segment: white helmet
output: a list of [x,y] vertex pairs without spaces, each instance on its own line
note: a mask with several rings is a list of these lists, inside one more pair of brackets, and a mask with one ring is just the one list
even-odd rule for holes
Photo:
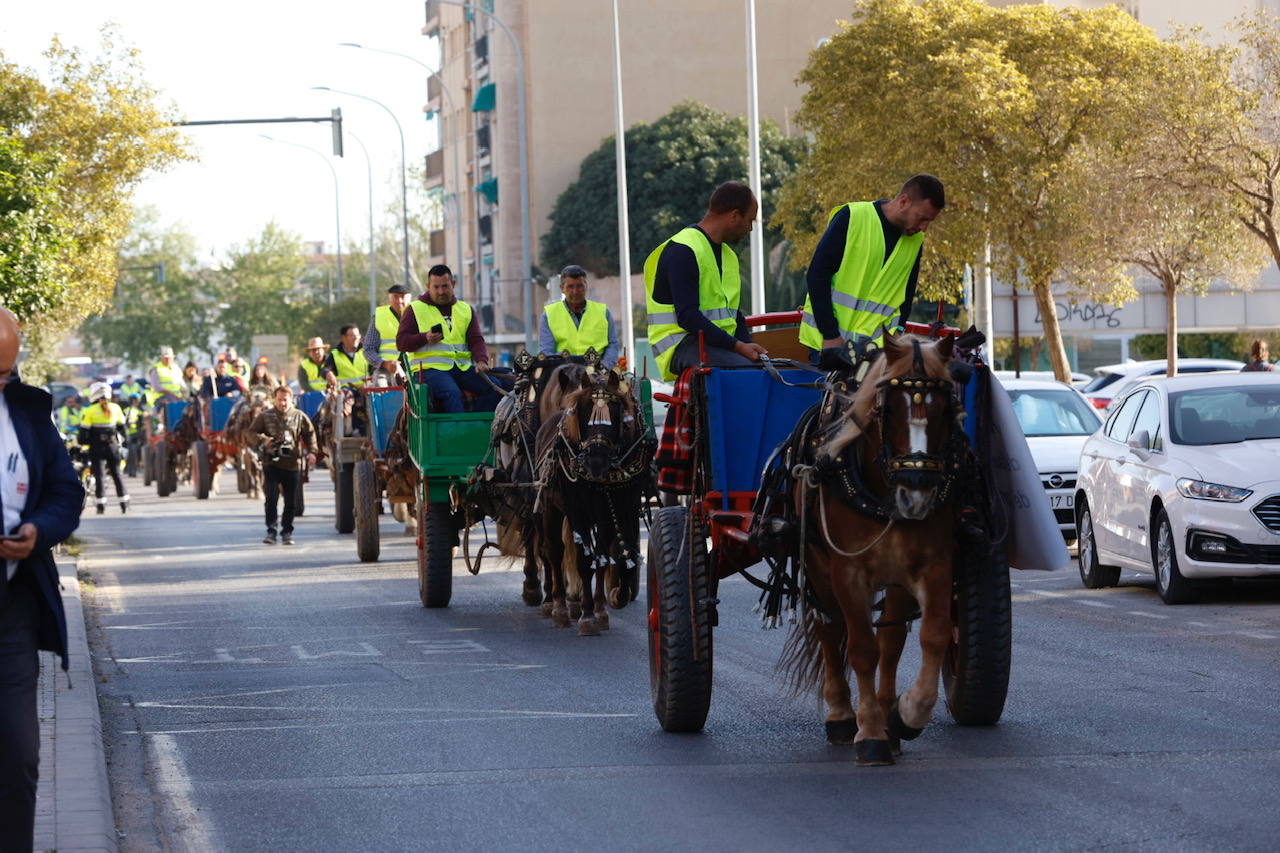
[[88,395],[90,402],[96,402],[103,398],[111,399],[112,391],[110,384],[100,381],[91,384],[88,390]]

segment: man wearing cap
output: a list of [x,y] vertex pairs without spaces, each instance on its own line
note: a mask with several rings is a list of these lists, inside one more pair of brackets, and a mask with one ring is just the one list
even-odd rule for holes
[[584,355],[589,348],[601,354],[603,367],[610,368],[617,364],[620,352],[620,346],[612,314],[605,304],[588,300],[586,294],[586,271],[578,265],[568,265],[561,273],[560,291],[563,297],[561,301],[548,303],[544,308],[540,324],[539,340],[541,353],[549,355],[567,352],[572,355]]
[[411,309],[404,312],[396,336],[397,350],[409,353],[410,364],[417,380],[430,386],[435,411],[455,413],[464,411],[462,391],[476,394],[475,407],[476,411],[494,411],[501,396],[481,374],[489,371],[488,351],[477,318],[470,305],[454,297],[454,280],[450,269],[444,265],[436,265],[429,270],[426,292],[409,304]]
[[380,371],[393,378],[397,373],[399,365],[399,352],[396,347],[396,337],[411,291],[409,287],[401,283],[395,283],[387,291],[387,304],[377,308],[374,312],[365,334],[363,351],[366,361],[376,371]]
[[160,360],[151,367],[149,379],[152,392],[157,398],[166,395],[175,399],[184,399],[188,396],[187,386],[183,379],[182,369],[177,365],[173,349],[168,346],[163,346],[160,352]]
[[6,462],[0,466],[0,533],[16,538],[0,540],[0,849],[32,851],[41,741],[38,699],[39,649],[59,653],[65,671],[68,665],[66,622],[52,550],[77,528],[85,494],[51,418],[52,399],[46,391],[23,383],[17,374],[20,338],[15,317],[0,307],[0,458]]
[[701,363],[700,337],[704,343],[706,363],[713,366],[736,366],[757,363],[767,350],[752,341],[739,307],[741,290],[738,258],[733,246],[751,232],[759,205],[751,189],[741,182],[729,181],[715,188],[703,220],[680,231],[649,254],[644,266],[650,343],[663,379],[672,382],[684,369]]
[[301,389],[304,393],[310,391],[323,391],[328,385],[323,373],[323,365],[325,364],[328,347],[319,336],[311,338],[307,345],[307,355],[300,364],[297,377]]

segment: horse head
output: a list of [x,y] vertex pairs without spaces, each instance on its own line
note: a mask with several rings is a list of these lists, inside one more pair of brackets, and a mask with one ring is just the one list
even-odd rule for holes
[[919,520],[928,516],[955,466],[953,431],[959,429],[955,395],[948,367],[954,349],[951,336],[934,342],[911,335],[884,335],[884,354],[870,370],[853,406],[871,396],[875,400],[866,422],[874,427],[869,433],[864,452],[872,457],[891,493],[894,514],[905,520]]
[[618,372],[612,370],[590,373],[584,370],[580,375],[578,388],[568,393],[564,400],[565,417],[562,428],[567,438],[580,449],[580,458],[585,476],[592,481],[605,481],[613,468],[619,465],[640,436],[643,426],[638,416],[638,404],[629,384]]

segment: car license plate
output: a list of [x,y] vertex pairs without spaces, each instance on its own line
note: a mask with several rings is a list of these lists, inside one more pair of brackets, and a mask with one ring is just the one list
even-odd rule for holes
[[1074,505],[1074,494],[1049,495],[1052,509],[1071,509]]

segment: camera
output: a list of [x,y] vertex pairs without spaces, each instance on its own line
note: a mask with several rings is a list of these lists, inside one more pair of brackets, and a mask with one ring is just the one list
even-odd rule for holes
[[269,446],[265,453],[267,463],[295,463],[299,458],[298,450],[291,432],[287,433]]

